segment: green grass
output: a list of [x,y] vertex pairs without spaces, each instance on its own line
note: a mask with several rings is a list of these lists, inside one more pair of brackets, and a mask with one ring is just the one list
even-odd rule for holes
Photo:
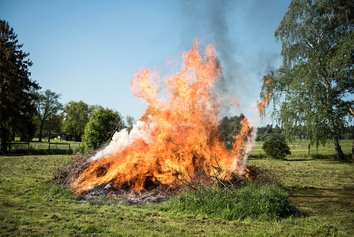
[[[97,206],[78,199],[67,187],[49,182],[56,170],[66,165],[73,156],[66,155],[30,156],[0,156],[0,236],[158,236],[354,236],[354,167],[353,163],[342,163],[332,159],[320,159],[302,158],[306,154],[306,146],[300,144],[300,148],[305,151],[297,157],[290,157],[288,161],[265,159],[250,159],[250,164],[265,168],[274,173],[290,194],[290,199],[295,206],[306,212],[308,216],[282,218],[269,220],[248,217],[238,220],[226,220],[221,217],[193,212],[174,212],[163,210],[164,203],[159,205],[153,204],[138,206],[132,206],[119,202],[107,201]],[[321,154],[328,155],[332,154],[330,148]]]
[[299,216],[300,213],[296,209],[290,202],[286,191],[275,185],[257,185],[250,183],[239,187],[232,186],[219,188],[203,188],[189,193],[185,193],[176,197],[170,199],[162,204],[162,210],[168,210],[173,212],[186,213],[197,215],[201,215],[228,220],[240,220],[249,217],[263,219],[274,219],[292,216]]

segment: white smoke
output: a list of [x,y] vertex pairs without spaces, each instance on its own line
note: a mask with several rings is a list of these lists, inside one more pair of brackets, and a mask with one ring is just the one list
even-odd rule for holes
[[141,121],[137,121],[133,126],[129,133],[127,129],[123,129],[119,132],[115,132],[110,143],[103,149],[97,152],[94,156],[89,159],[91,160],[97,160],[105,156],[110,155],[116,155],[123,151],[126,148],[130,146],[137,140],[142,140],[146,143],[151,143],[150,135],[156,126],[156,124],[152,120],[152,116],[148,116],[149,120],[148,122]]
[[253,147],[255,144],[257,132],[257,127],[256,129],[255,127],[251,129],[251,133],[250,134],[247,138],[247,141],[244,147],[242,157],[239,158],[239,159],[236,157],[234,162],[232,166],[235,171],[240,175],[243,175],[245,170],[247,166],[247,161],[248,157],[251,152]]
[[245,161],[245,163],[249,155],[252,150],[252,149],[255,144],[257,132],[257,128],[253,127],[251,131],[250,136],[247,137],[247,142],[244,148],[244,154],[243,158]]

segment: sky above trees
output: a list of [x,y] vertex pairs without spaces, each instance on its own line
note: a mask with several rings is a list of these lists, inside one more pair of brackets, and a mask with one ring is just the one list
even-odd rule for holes
[[145,104],[131,94],[129,84],[133,75],[141,68],[155,69],[165,76],[176,72],[180,67],[182,52],[191,49],[195,38],[199,38],[201,51],[209,43],[213,43],[223,65],[224,73],[232,88],[229,92],[239,98],[241,105],[241,111],[229,111],[229,115],[242,112],[257,125],[269,123],[267,119],[261,123],[254,106],[259,96],[262,75],[280,65],[280,43],[275,41],[274,32],[287,9],[289,1],[280,0],[248,1],[108,1],[90,1],[0,0],[0,18],[9,22],[18,36],[19,42],[24,44],[23,50],[30,53],[32,78],[39,83],[43,90],[49,89],[62,95],[60,100],[64,104],[72,100],[77,101],[82,100],[89,104],[97,104],[117,110],[123,115],[131,115],[138,119],[145,109]]

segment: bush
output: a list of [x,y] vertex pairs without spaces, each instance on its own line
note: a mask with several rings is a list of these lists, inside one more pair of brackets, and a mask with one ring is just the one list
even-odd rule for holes
[[267,155],[273,158],[280,159],[284,159],[286,156],[287,155],[291,154],[290,149],[286,142],[285,136],[282,134],[278,133],[274,133],[270,135],[263,144],[263,149]]
[[85,131],[83,137],[83,143],[85,151],[93,150],[98,148],[111,139],[111,138],[115,131],[121,130],[124,126],[123,119],[119,113],[112,110],[103,108],[104,107],[99,107],[93,114],[88,122],[85,127]]
[[166,210],[177,212],[187,213],[197,215],[204,215],[229,220],[242,219],[247,217],[265,219],[275,219],[299,214],[294,206],[290,203],[287,192],[279,187],[274,185],[268,185],[260,186],[252,184],[247,185],[242,187],[216,188],[201,189],[190,193],[185,193],[179,196],[170,199],[163,204],[163,209]]

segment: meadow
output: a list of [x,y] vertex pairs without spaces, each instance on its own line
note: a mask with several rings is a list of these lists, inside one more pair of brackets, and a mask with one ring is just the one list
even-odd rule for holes
[[[56,183],[52,181],[53,174],[60,168],[68,164],[73,156],[69,155],[52,155],[0,156],[0,236],[7,236],[182,236],[354,236],[354,164],[340,162],[334,159],[334,151],[330,145],[318,149],[317,153],[313,150],[314,157],[307,157],[307,142],[299,142],[291,145],[292,153],[286,160],[262,159],[249,158],[249,164],[269,170],[281,183],[289,193],[291,202],[305,214],[300,216],[272,219],[263,219],[247,217],[234,220],[228,220],[207,215],[166,211],[161,207],[166,204],[129,205],[124,202],[105,200],[92,204],[73,195],[68,187]],[[343,149],[346,154],[350,154],[352,141],[343,141]],[[254,155],[262,154],[261,143],[257,143],[253,152]]]

